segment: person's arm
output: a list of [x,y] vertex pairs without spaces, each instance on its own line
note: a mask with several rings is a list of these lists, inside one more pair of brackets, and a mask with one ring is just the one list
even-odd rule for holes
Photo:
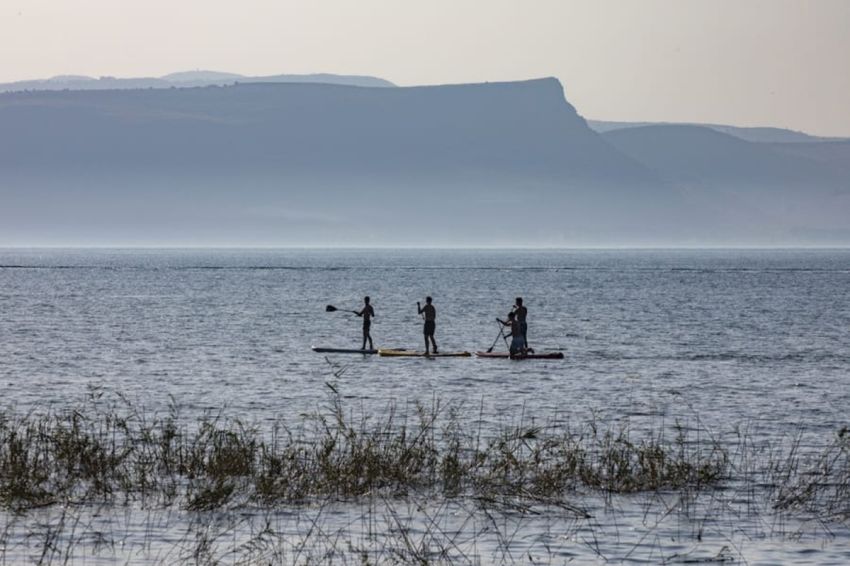
[[423,314],[424,311],[423,310],[419,301],[417,301],[417,310],[419,315]]

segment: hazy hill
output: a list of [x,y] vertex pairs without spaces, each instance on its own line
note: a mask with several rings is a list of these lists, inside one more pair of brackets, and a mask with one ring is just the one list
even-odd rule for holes
[[816,144],[806,143],[790,143],[772,144],[770,148],[777,152],[799,157],[804,157],[818,163],[841,169],[850,173],[850,140],[844,141],[825,142]]
[[188,71],[169,74],[162,77],[121,78],[111,77],[96,78],[76,75],[64,75],[41,80],[31,80],[6,83],[0,83],[0,92],[72,90],[101,90],[163,88],[177,88],[232,85],[238,82],[312,83],[322,83],[369,87],[390,87],[395,86],[390,82],[376,77],[353,75],[315,74],[286,74],[266,76],[250,76],[212,71]]
[[796,144],[778,143],[772,144],[748,142],[707,127],[691,126],[656,125],[613,130],[603,134],[606,140],[677,186],[683,187],[693,199],[709,209],[721,207],[738,208],[754,219],[761,215],[763,224],[786,228],[798,235],[831,233],[830,239],[836,241],[850,241],[850,155],[847,142],[801,143]]
[[224,84],[231,84],[236,81],[245,77],[239,74],[214,71],[195,70],[193,71],[184,71],[171,73],[160,77],[163,80],[176,83],[181,83],[197,81],[214,82]]
[[798,131],[772,127],[741,127],[717,124],[683,123],[624,122],[593,120],[588,120],[588,125],[597,132],[602,133],[629,128],[649,126],[697,126],[704,127],[739,138],[745,141],[771,143],[813,143],[829,141],[848,141],[841,138],[829,138],[814,136]]
[[205,171],[266,172],[287,176],[298,175],[329,177],[364,173],[439,176],[460,171],[507,174],[555,180],[655,182],[655,178],[644,168],[619,153],[590,129],[563,97],[560,85],[554,78],[520,83],[376,89],[314,84],[241,84],[237,86],[163,90],[83,91],[6,94],[0,98],[0,110],[6,135],[0,138],[0,162],[13,169],[64,166],[68,171],[94,167],[100,170],[136,168],[146,171],[197,174]]
[[605,133],[603,137],[624,152],[667,177],[677,181],[726,184],[770,186],[796,186],[805,185],[841,188],[844,177],[825,164],[808,158],[803,155],[777,151],[776,147],[768,144],[748,142],[706,127],[679,125],[657,125],[622,129]]
[[527,244],[656,239],[668,217],[667,208],[679,206],[676,192],[644,167],[614,149],[589,127],[566,100],[556,79],[513,83],[403,88],[365,88],[320,84],[240,84],[236,86],[156,90],[8,93],[0,96],[0,181],[8,205],[0,214],[0,240],[21,233],[34,240],[90,241],[114,234],[114,241],[197,243],[426,243]]
[[328,84],[272,83],[197,88],[20,92],[0,95],[0,245],[164,245],[283,245],[325,244],[392,245],[570,245],[777,244],[849,241],[846,191],[848,175],[841,167],[803,155],[780,153],[768,144],[753,144],[704,128],[658,127],[623,129],[602,136],[592,130],[567,101],[557,79],[524,82],[401,88],[369,88]]

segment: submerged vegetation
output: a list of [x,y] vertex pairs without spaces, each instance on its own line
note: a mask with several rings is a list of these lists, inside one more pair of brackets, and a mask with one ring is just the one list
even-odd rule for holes
[[[501,563],[520,561],[510,553],[511,541],[495,518],[547,516],[579,529],[598,525],[595,512],[582,503],[590,497],[610,503],[618,497],[646,496],[663,505],[658,515],[728,507],[730,502],[822,524],[846,523],[850,517],[850,435],[843,429],[817,453],[802,452],[800,438],[768,447],[742,434],[736,443],[719,442],[708,432],[679,424],[636,432],[624,424],[606,426],[594,421],[575,428],[521,416],[515,424],[492,425],[481,417],[466,420],[460,406],[435,400],[427,405],[390,406],[379,417],[346,409],[336,389],[329,384],[328,400],[314,413],[289,420],[253,424],[212,412],[191,420],[181,416],[175,401],[165,414],[150,414],[120,396],[105,398],[99,392],[79,408],[0,413],[0,509],[8,521],[0,545],[0,558],[4,558],[11,517],[61,509],[61,525],[45,531],[40,562],[62,561],[55,529],[67,529],[68,509],[134,509],[143,512],[176,510],[191,523],[205,525],[187,546],[192,551],[179,559],[202,563],[217,563],[215,524],[239,511],[256,519],[285,508],[312,519],[305,528],[312,545],[290,538],[286,552],[268,542],[277,537],[270,518],[259,528],[252,521],[247,540],[234,543],[239,560],[259,556],[262,563],[327,561],[382,562],[477,562],[441,523],[449,517],[484,515],[487,528],[496,531]],[[316,512],[336,504],[366,507],[369,537],[383,528],[382,551],[342,542],[316,523]],[[418,540],[412,540],[410,521],[423,523]],[[415,506],[411,514],[398,513],[399,506]],[[728,560],[728,550],[712,560]],[[233,525],[218,533],[228,537]],[[702,537],[702,525],[692,536]],[[459,529],[468,528],[468,517]]]

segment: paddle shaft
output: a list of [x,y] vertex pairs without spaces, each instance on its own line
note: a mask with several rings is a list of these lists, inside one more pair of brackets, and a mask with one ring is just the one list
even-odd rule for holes
[[500,334],[502,337],[508,350],[510,351],[510,346],[505,335],[503,331],[503,328],[500,324]]
[[[332,305],[327,305],[326,308],[326,312],[336,312],[341,310]],[[353,310],[349,311],[344,311],[344,310],[340,312],[348,312],[359,315],[360,313],[357,311]]]
[[491,353],[496,344],[497,343],[500,336],[503,336],[502,328],[500,323],[499,332],[499,334],[497,334],[492,344],[486,351],[487,353]]

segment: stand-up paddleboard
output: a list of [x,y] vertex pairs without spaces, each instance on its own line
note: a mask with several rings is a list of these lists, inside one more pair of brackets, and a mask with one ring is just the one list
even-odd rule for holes
[[545,352],[521,355],[521,354],[513,356],[506,352],[476,352],[476,357],[483,358],[510,359],[520,360],[527,359],[563,359],[565,355],[561,352]]
[[403,350],[379,349],[378,354],[383,357],[465,357],[470,357],[471,353],[466,351],[460,352],[442,352],[425,354],[424,352],[412,350]]
[[378,349],[349,349],[341,348],[319,347],[313,346],[312,350],[317,353],[333,353],[356,354],[373,355],[378,353]]

